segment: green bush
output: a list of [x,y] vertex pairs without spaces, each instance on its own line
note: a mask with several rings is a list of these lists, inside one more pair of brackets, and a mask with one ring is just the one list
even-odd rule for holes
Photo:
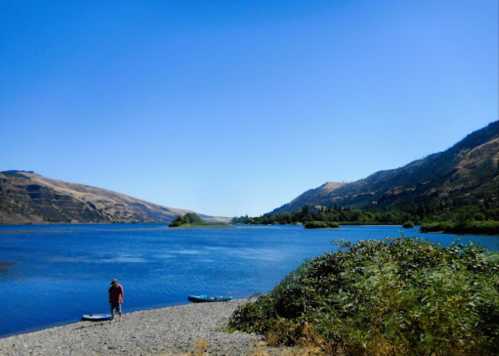
[[199,217],[200,216],[194,213],[187,213],[182,216],[179,216],[169,224],[169,227],[178,227],[186,225],[203,225],[207,223]]
[[453,224],[449,222],[433,222],[429,223],[421,224],[420,231],[425,233],[430,232],[442,232],[450,228]]
[[467,221],[458,223],[452,222],[429,223],[421,225],[421,232],[444,232],[460,234],[480,234],[499,235],[499,221]]
[[[472,221],[477,223],[473,233],[482,233],[478,223],[499,221],[499,209],[493,205],[484,206],[476,202],[469,204],[455,204],[450,207],[445,204],[433,204],[420,206],[413,204],[397,206],[387,209],[373,208],[363,209],[340,206],[305,206],[292,212],[280,213],[268,213],[258,217],[243,216],[232,219],[233,224],[289,224],[304,223],[312,221],[335,222],[342,224],[353,224],[357,225],[374,224],[391,224],[400,225],[411,221],[418,225],[422,221],[428,223],[437,223],[448,222],[453,225],[463,221]],[[490,231],[488,227],[483,229]]]
[[416,225],[411,221],[407,221],[403,224],[403,228],[412,228]]
[[321,221],[309,221],[305,223],[304,222],[304,227],[308,229],[321,228],[337,228],[340,226],[339,224],[335,222]]
[[230,326],[235,329],[263,334],[273,343],[289,345],[311,342],[329,353],[340,351],[348,355],[495,355],[499,353],[499,254],[490,254],[476,246],[441,248],[413,238],[379,241],[362,241],[343,251],[325,255],[308,262],[284,279],[270,294],[260,297],[257,301],[243,305],[231,317]]

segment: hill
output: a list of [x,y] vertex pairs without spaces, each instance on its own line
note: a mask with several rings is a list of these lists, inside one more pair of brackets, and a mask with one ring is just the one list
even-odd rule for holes
[[376,172],[365,179],[345,184],[327,183],[315,189],[307,191],[289,203],[274,210],[271,214],[293,213],[306,206],[316,206],[386,210],[395,209],[422,216],[455,211],[465,207],[474,207],[491,215],[498,220],[499,207],[499,121],[495,121],[486,127],[474,132],[447,150],[410,163],[404,167]]
[[170,222],[178,216],[189,212],[188,210],[165,207],[151,203],[122,194],[99,188],[86,185],[65,182],[44,177],[31,171],[17,171],[0,171],[0,224],[62,223],[128,223],[143,222],[147,223],[160,222]]

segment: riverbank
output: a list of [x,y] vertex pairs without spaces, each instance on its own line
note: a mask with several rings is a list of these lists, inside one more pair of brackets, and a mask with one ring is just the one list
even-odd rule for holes
[[421,227],[421,232],[427,233],[428,232],[441,232],[457,234],[470,234],[493,235],[499,235],[499,221],[492,221],[468,221],[459,223],[455,222],[439,222],[424,224]]
[[54,356],[71,355],[152,355],[203,355],[205,351],[210,355],[251,355],[264,350],[271,355],[281,355],[285,349],[267,348],[259,336],[240,332],[229,333],[224,331],[230,316],[237,307],[247,301],[240,300],[223,303],[191,304],[130,313],[125,315],[122,320],[102,322],[80,322],[29,333],[12,336],[0,339],[0,354],[9,356],[28,355],[50,355]]

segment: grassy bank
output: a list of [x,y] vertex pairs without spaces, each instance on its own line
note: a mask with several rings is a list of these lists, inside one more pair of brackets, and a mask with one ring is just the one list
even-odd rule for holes
[[480,234],[499,235],[499,221],[468,221],[460,223],[452,222],[437,222],[424,224],[420,227],[422,232],[444,232],[462,234]]
[[270,294],[260,297],[256,302],[245,305],[238,309],[231,318],[230,326],[235,329],[264,334],[270,343],[288,345],[303,344],[319,346],[325,353],[333,353],[340,350],[348,355],[393,355],[397,354],[436,355],[491,355],[499,353],[499,255],[487,253],[476,247],[437,247],[425,242],[409,239],[360,242],[338,253],[324,255],[305,264],[280,283]]

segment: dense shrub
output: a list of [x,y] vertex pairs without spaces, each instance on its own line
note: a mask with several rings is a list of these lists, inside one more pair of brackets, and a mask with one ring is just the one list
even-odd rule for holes
[[403,228],[412,228],[416,225],[411,221],[407,221],[403,224]]
[[499,255],[489,253],[475,246],[442,248],[415,239],[397,239],[393,240],[360,242],[340,252],[328,254],[308,262],[281,282],[271,293],[241,307],[231,317],[230,326],[236,329],[264,334],[270,343],[291,345],[304,343],[319,346],[328,354],[340,350],[348,355],[396,355],[401,354],[424,355],[499,355]]
[[177,227],[187,225],[201,225],[206,223],[197,214],[193,213],[187,213],[182,216],[179,216],[169,224],[169,227]]
[[444,229],[453,228],[452,232],[467,233],[499,234],[499,209],[491,207],[480,207],[479,204],[454,206],[450,209],[444,209],[440,206],[423,206],[417,207],[413,205],[389,209],[360,209],[336,206],[332,207],[320,206],[305,206],[298,210],[290,213],[268,213],[258,217],[241,216],[231,221],[236,224],[293,224],[300,223],[304,224],[311,221],[334,222],[341,225],[346,224],[364,225],[369,224],[393,224],[398,225],[412,222],[416,226],[425,221],[424,231],[427,227],[429,231],[444,231]]
[[308,229],[321,228],[338,228],[340,225],[338,223],[325,221],[310,221],[305,223],[304,222],[304,227]]
[[421,225],[420,230],[420,231],[425,233],[428,232],[442,232],[447,230],[450,229],[453,224],[454,223],[448,222],[432,222],[430,223],[425,223]]
[[444,232],[462,234],[482,234],[499,235],[499,221],[467,221],[458,223],[454,222],[443,222],[423,224],[421,227],[421,232]]
[[354,224],[401,224],[406,221],[411,220],[415,220],[419,221],[419,217],[411,214],[396,210],[388,211],[376,211],[335,207],[313,207],[305,206],[301,209],[291,213],[270,213],[257,217],[253,217],[245,216],[233,218],[231,223],[240,224],[287,224],[304,223],[314,221],[330,222]]

